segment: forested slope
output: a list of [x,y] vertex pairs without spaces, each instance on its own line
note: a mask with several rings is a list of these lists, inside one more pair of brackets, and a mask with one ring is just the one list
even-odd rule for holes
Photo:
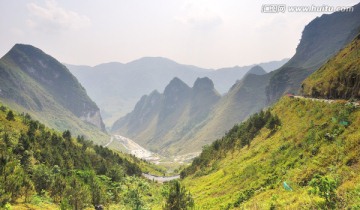
[[96,204],[117,209],[148,208],[161,208],[163,200],[161,193],[162,187],[155,183],[151,183],[140,177],[141,173],[140,165],[146,164],[137,159],[124,154],[120,154],[87,141],[81,135],[74,139],[69,131],[61,133],[48,128],[41,123],[32,119],[29,114],[19,114],[0,104],[0,204],[0,208],[27,209],[93,209]]

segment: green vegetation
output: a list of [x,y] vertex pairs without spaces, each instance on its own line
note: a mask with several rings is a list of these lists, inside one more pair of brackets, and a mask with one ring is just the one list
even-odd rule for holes
[[166,210],[183,210],[190,209],[194,207],[194,202],[190,193],[191,192],[187,192],[184,186],[181,186],[181,184],[179,181],[175,180],[176,181],[172,181],[169,183],[170,187],[167,197],[166,203],[163,209]]
[[325,206],[328,208],[332,208],[332,209],[336,207],[336,198],[337,198],[335,189],[336,190],[337,184],[336,186],[336,181],[332,179],[327,177],[323,177],[319,175],[315,175],[313,179],[310,181],[309,185],[313,187],[314,188],[310,190],[310,193],[317,194],[321,197],[325,199]]
[[305,96],[315,97],[330,98],[340,98],[345,99],[356,98],[360,98],[360,33],[352,42],[339,52],[336,56],[331,59],[318,70],[308,77],[303,83],[302,87],[302,91]]
[[99,204],[116,209],[132,209],[161,208],[163,200],[161,193],[162,187],[155,183],[149,182],[140,177],[141,170],[132,157],[122,154],[121,155],[101,146],[94,145],[79,135],[75,140],[69,131],[59,133],[49,129],[39,122],[33,119],[27,114],[18,114],[1,105],[0,115],[0,208],[8,208],[12,206],[16,209],[59,209],[86,209]]
[[246,121],[238,125],[236,125],[226,133],[224,137],[215,141],[209,146],[205,146],[200,156],[195,158],[190,166],[185,169],[181,172],[181,177],[183,178],[196,172],[200,173],[202,175],[211,172],[206,170],[208,168],[212,170],[217,169],[213,167],[209,168],[209,164],[222,158],[229,150],[233,151],[236,149],[242,148],[246,146],[250,148],[250,143],[263,127],[266,127],[273,131],[281,124],[278,117],[273,115],[268,111],[264,112],[262,111],[253,115]]
[[[197,207],[201,209],[296,209],[300,208],[311,209],[324,209],[328,208],[347,209],[355,209],[359,207],[360,178],[359,174],[360,132],[358,128],[360,121],[360,110],[353,105],[341,101],[329,104],[325,102],[284,97],[269,110],[271,118],[267,112],[256,114],[243,123],[234,127],[226,135],[209,146],[205,147],[201,155],[195,159],[192,165],[182,171],[183,183],[192,194]],[[339,119],[346,119],[349,125],[342,125]],[[285,181],[290,190],[285,189]],[[277,122],[275,126],[272,126],[273,122]]]

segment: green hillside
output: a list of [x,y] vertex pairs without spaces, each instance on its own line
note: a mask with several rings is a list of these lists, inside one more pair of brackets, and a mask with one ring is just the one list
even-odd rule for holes
[[94,140],[98,143],[104,143],[109,139],[108,135],[104,132],[104,125],[101,118],[99,109],[96,105],[87,95],[85,89],[81,86],[73,75],[60,63],[55,59],[35,47],[28,45],[17,44],[4,56],[0,60],[0,96],[2,103],[20,112],[30,113],[34,118],[43,122],[50,127],[63,131],[67,129],[77,135],[83,135],[88,139]]
[[[329,103],[307,99],[301,99],[284,97],[270,109],[271,115],[267,112],[254,115],[248,120],[230,130],[227,135],[205,148],[200,156],[193,161],[192,165],[182,172],[183,182],[193,195],[197,207],[204,209],[304,209],[344,208],[355,209],[360,207],[359,193],[360,189],[359,163],[360,141],[360,109],[344,102]],[[342,126],[341,121],[349,122],[349,126]],[[284,189],[284,182],[288,185]]]
[[93,209],[94,205],[100,204],[111,209],[124,209],[145,208],[160,209],[165,201],[161,193],[166,192],[168,185],[162,186],[158,184],[149,182],[140,177],[141,173],[140,165],[144,168],[149,167],[142,161],[124,154],[119,154],[85,140],[81,137],[73,138],[69,131],[60,133],[46,127],[39,122],[32,119],[30,115],[19,114],[0,104],[0,208],[12,209]]
[[355,98],[360,98],[360,35],[358,35],[353,41],[338,53],[335,57],[331,59],[317,71],[311,75],[303,82],[302,87],[302,91],[305,96],[315,97],[330,98],[342,98],[346,99]]

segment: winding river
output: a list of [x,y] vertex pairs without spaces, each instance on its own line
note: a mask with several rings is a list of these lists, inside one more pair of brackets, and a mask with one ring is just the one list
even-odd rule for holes
[[172,176],[168,177],[156,176],[144,173],[142,175],[146,178],[150,180],[159,182],[161,183],[169,181],[176,179],[179,179],[180,177],[180,175]]

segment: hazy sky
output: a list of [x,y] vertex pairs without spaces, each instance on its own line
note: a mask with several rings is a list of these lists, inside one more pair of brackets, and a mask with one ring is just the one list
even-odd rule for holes
[[[266,14],[261,12],[262,5],[279,3],[288,5],[323,5],[325,1],[315,0],[303,0],[299,1],[287,0],[158,0],[0,0],[0,56],[4,55],[15,43],[24,43],[34,45],[64,63],[94,65],[105,62],[116,61],[125,63],[146,56],[157,56],[166,57],[181,63],[195,65],[208,68],[216,68],[240,65],[245,65],[291,57],[294,53],[304,26],[321,13],[290,13]],[[360,0],[328,0],[325,4],[338,6],[353,5]]]

